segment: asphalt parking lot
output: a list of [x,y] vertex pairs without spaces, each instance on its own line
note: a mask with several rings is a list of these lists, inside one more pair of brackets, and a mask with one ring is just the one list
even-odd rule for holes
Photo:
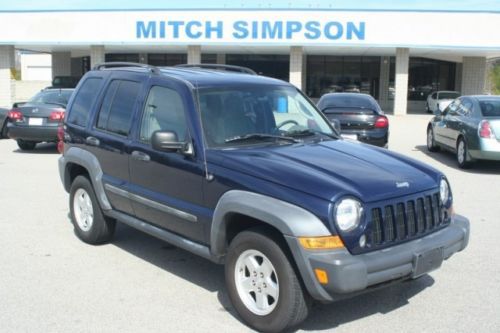
[[[244,332],[250,330],[236,318],[224,289],[223,268],[120,224],[112,243],[95,247],[80,242],[73,233],[68,214],[68,197],[60,182],[57,167],[58,155],[54,145],[43,145],[31,153],[20,152],[13,140],[0,140],[0,331],[5,332],[216,332]],[[404,117],[390,117],[391,127],[390,149],[426,162],[445,172],[451,183],[457,212],[471,219],[471,237],[469,247],[445,263],[441,269],[419,279],[334,304],[314,306],[311,316],[300,326],[300,331],[364,332],[368,331],[421,332],[500,332],[500,163],[477,164],[473,170],[462,171],[457,168],[453,155],[444,153],[428,153],[425,146],[425,130],[429,115],[411,115]]]

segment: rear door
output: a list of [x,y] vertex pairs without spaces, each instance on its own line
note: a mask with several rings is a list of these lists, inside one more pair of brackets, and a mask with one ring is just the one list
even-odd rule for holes
[[129,137],[133,116],[140,103],[144,82],[147,77],[143,75],[115,72],[110,78],[103,98],[94,117],[90,134],[85,139],[86,146],[98,159],[103,172],[104,189],[113,208],[128,214],[133,214],[133,209],[127,194],[129,182],[128,145],[130,141]]
[[155,131],[172,131],[176,133],[179,141],[192,144],[193,123],[189,120],[197,116],[188,112],[193,111],[194,106],[190,91],[184,84],[177,81],[169,81],[165,78],[153,77],[149,85],[147,96],[141,115],[137,119],[136,133],[130,147],[130,175],[132,203],[136,216],[143,220],[196,241],[205,242],[204,228],[199,216],[209,214],[203,206],[202,184],[204,172],[203,156],[199,146],[192,145],[193,154],[185,154],[178,152],[168,152],[154,150],[151,145],[151,137]]

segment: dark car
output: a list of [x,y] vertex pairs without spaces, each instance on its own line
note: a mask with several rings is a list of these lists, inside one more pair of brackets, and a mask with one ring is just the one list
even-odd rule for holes
[[55,76],[52,81],[52,86],[49,88],[75,88],[81,78],[82,77],[74,76]]
[[368,94],[352,93],[330,93],[322,96],[317,104],[319,109],[323,112],[330,121],[339,121],[340,125],[341,133],[343,137],[382,147],[387,147],[389,135],[389,122],[375,99]]
[[471,166],[474,161],[481,160],[493,160],[500,161],[500,96],[486,96],[463,96],[456,99],[442,111],[438,111],[436,116],[432,118],[427,127],[427,146],[429,151],[436,151],[441,148],[455,153],[459,168],[466,168]]
[[58,126],[64,118],[66,106],[71,95],[75,89],[45,89],[37,94],[26,103],[20,103],[8,112],[8,121],[7,128],[9,137],[16,140],[20,149],[25,150],[33,150],[38,142],[58,142]]
[[224,264],[227,291],[236,313],[248,324],[259,331],[278,332],[304,321],[310,310],[310,299],[326,302],[336,301],[403,280],[417,278],[441,266],[442,262],[468,245],[469,220],[453,213],[453,196],[447,179],[442,173],[422,163],[386,150],[345,140],[338,136],[328,121],[302,92],[287,82],[255,75],[220,71],[216,67],[178,68],[160,68],[139,64],[117,67],[112,64],[104,64],[87,73],[82,79],[69,103],[65,120],[64,151],[59,161],[60,177],[69,196],[69,208],[76,235],[85,242],[95,244],[111,241],[117,220],[219,264]]
[[10,109],[0,108],[0,139],[4,138],[8,138],[7,133],[7,115]]

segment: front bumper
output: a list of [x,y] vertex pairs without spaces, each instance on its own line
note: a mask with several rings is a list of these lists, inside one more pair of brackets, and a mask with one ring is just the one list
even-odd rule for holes
[[57,126],[19,126],[8,122],[8,137],[15,140],[19,139],[27,141],[42,142],[57,142]]
[[[388,248],[359,255],[351,255],[346,249],[327,251],[311,251],[303,249],[300,245],[296,237],[286,236],[286,240],[291,249],[307,290],[313,298],[322,301],[329,302],[349,297],[391,282],[405,279],[416,278],[416,258],[420,255],[436,249],[442,250],[443,259],[447,259],[455,253],[464,249],[468,244],[470,228],[468,219],[461,216],[455,215],[448,227],[418,239]],[[327,272],[329,282],[325,285],[321,285],[315,278],[314,269],[321,269]]]

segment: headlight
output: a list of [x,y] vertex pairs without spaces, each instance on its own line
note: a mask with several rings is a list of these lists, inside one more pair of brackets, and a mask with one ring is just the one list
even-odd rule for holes
[[441,179],[440,184],[440,199],[443,204],[446,204],[450,198],[450,191],[448,182],[444,179]]
[[335,208],[334,215],[336,223],[340,230],[344,232],[354,230],[359,224],[361,219],[362,211],[362,206],[360,202],[351,198],[347,198],[342,200],[337,204]]

